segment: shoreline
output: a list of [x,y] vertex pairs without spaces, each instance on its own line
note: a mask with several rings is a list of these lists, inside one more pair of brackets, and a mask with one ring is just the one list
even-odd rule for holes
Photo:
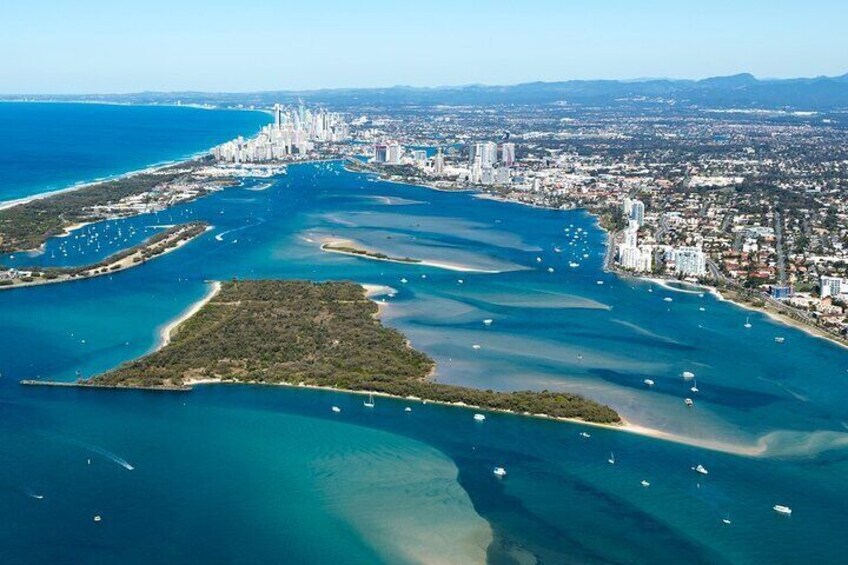
[[321,242],[320,249],[325,252],[339,254],[357,258],[363,258],[377,261],[381,261],[414,266],[425,266],[457,272],[488,274],[497,274],[504,271],[479,269],[465,265],[460,265],[436,261],[416,259],[405,260],[391,257],[378,257],[374,255],[375,252],[363,248],[361,253],[331,247],[334,245],[340,245],[355,248],[356,242],[351,240],[326,238]]
[[173,333],[176,328],[188,319],[194,315],[220,292],[221,288],[221,281],[212,281],[210,287],[202,298],[188,307],[183,313],[160,329],[159,334],[159,341],[153,351],[158,351],[166,346],[171,342]]
[[[208,150],[203,150],[189,157],[166,161],[148,166],[144,168],[96,179],[89,181],[82,181],[59,189],[43,192],[11,200],[0,201],[0,211],[37,201],[72,192],[100,184],[118,180],[123,180],[145,174],[153,174],[167,168],[184,165],[210,154]],[[77,229],[82,226],[77,226],[69,229]]]
[[[142,257],[144,252],[160,245],[163,241],[158,241],[152,244],[140,248],[135,252],[116,261],[96,268],[92,267],[86,275],[60,277],[48,279],[41,277],[28,281],[17,282],[9,285],[0,285],[0,292],[39,286],[83,281],[118,273],[144,265],[147,261],[151,261],[175,251],[211,230],[214,226],[207,226],[204,230],[188,238],[179,238],[174,246],[170,247],[166,246],[161,253],[137,262],[133,259]],[[79,229],[78,225],[75,229]],[[176,237],[177,233],[172,239]]]
[[371,395],[376,398],[385,398],[478,411],[482,413],[490,413],[579,425],[626,433],[687,446],[744,457],[764,458],[767,450],[763,445],[741,446],[718,441],[702,440],[679,435],[632,423],[623,418],[620,423],[608,424],[588,421],[577,418],[556,417],[541,413],[519,412],[511,410],[482,407],[461,402],[450,402],[435,400],[414,396],[401,396],[382,392],[357,390],[301,383],[261,383],[254,381],[234,381],[215,378],[186,379],[183,386],[159,387],[109,385],[95,385],[73,382],[23,380],[20,384],[30,386],[34,385],[47,386],[171,392],[176,391],[185,392],[192,391],[195,386],[212,385],[257,386],[315,390],[361,396]]

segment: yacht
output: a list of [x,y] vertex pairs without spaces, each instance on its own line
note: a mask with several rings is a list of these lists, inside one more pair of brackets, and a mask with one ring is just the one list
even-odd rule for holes
[[684,401],[687,407],[692,407],[694,404],[693,400],[689,398],[685,398]]
[[404,284],[405,284],[409,281],[405,278],[402,278],[400,282]]
[[682,375],[684,379],[690,379],[695,377],[694,373],[693,373],[689,371],[684,371],[682,374]]
[[778,513],[780,514],[787,515],[791,515],[793,510],[789,507],[784,505],[777,504],[773,506],[773,510]]
[[93,519],[94,522],[100,522],[102,518],[101,517],[100,515],[95,515]]
[[666,297],[662,299],[666,302],[671,302],[674,300],[670,297]]
[[641,483],[642,486],[644,487],[648,487],[650,486],[650,482],[646,480],[642,480]]
[[554,271],[555,270],[551,267],[550,267],[546,270],[550,273],[553,273]]
[[503,467],[495,467],[493,471],[494,475],[498,477],[502,477],[506,476],[507,472],[506,471]]
[[589,438],[591,437],[589,433],[585,432],[581,432],[580,435],[581,437],[585,438]]
[[492,325],[493,321],[492,319],[484,319],[483,322],[484,325],[488,326]]
[[699,464],[697,466],[693,467],[692,466],[692,470],[696,472],[704,475],[708,475],[708,471],[703,465]]
[[375,406],[373,398],[373,394],[369,392],[369,396],[367,401],[363,403],[364,407],[368,408],[372,408]]
[[474,350],[478,350],[482,347],[478,344],[475,344],[471,346]]
[[485,421],[486,417],[485,415],[479,413],[475,413],[473,418],[474,418],[475,421]]
[[650,387],[654,386],[655,382],[651,379],[644,379],[643,383],[647,386]]
[[412,410],[412,408],[410,407],[405,407],[404,411],[407,412],[411,412]]
[[340,413],[341,411],[341,409],[337,406],[332,406],[331,410],[335,413]]
[[774,341],[779,344],[784,343],[785,339],[786,338],[782,337],[779,336],[774,338]]

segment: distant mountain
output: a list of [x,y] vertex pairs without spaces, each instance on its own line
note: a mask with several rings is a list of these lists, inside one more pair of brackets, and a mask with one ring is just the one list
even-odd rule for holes
[[658,101],[673,101],[678,104],[722,108],[786,108],[810,110],[848,109],[848,76],[787,79],[759,79],[748,73],[734,75],[694,80],[651,79],[639,81],[596,80],[577,80],[558,82],[535,82],[503,86],[473,85],[431,88],[402,86],[383,88],[328,89],[304,91],[273,91],[248,93],[154,92],[118,95],[36,96],[29,98],[73,100],[172,103],[267,105],[277,102],[290,103],[300,100],[342,106],[395,105],[539,104],[562,103],[609,105]]

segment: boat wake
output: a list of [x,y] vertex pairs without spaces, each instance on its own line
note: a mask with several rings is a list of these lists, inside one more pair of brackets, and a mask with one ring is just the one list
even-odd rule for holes
[[134,470],[136,468],[123,458],[118,455],[103,448],[77,440],[57,435],[52,437],[69,444],[76,446],[101,456],[121,466],[130,471]]

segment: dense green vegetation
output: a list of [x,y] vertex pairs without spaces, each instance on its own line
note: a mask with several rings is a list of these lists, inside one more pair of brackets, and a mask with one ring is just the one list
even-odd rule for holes
[[582,418],[588,421],[610,423],[621,421],[614,410],[573,394],[548,392],[499,392],[472,389],[432,382],[427,378],[435,364],[427,356],[411,348],[401,333],[383,326],[376,317],[377,305],[366,297],[361,286],[348,282],[315,283],[303,281],[234,281],[223,284],[220,292],[196,314],[178,327],[170,344],[156,352],[88,381],[100,385],[150,387],[181,386],[190,378],[212,378],[235,382],[307,384],[359,391],[371,391],[445,402],[462,402],[470,405],[561,417]]
[[364,256],[370,258],[397,262],[412,263],[420,263],[422,260],[406,257],[402,258],[392,257],[383,253],[356,248],[342,245],[325,244],[321,247],[325,250]]
[[185,174],[186,166],[198,164],[194,162],[161,169],[156,172],[138,174],[92,185],[14,206],[0,211],[0,253],[12,252],[37,248],[51,237],[61,234],[65,228],[92,219],[89,210],[93,206],[104,205],[116,202],[126,197],[149,192],[157,187],[174,181]]

